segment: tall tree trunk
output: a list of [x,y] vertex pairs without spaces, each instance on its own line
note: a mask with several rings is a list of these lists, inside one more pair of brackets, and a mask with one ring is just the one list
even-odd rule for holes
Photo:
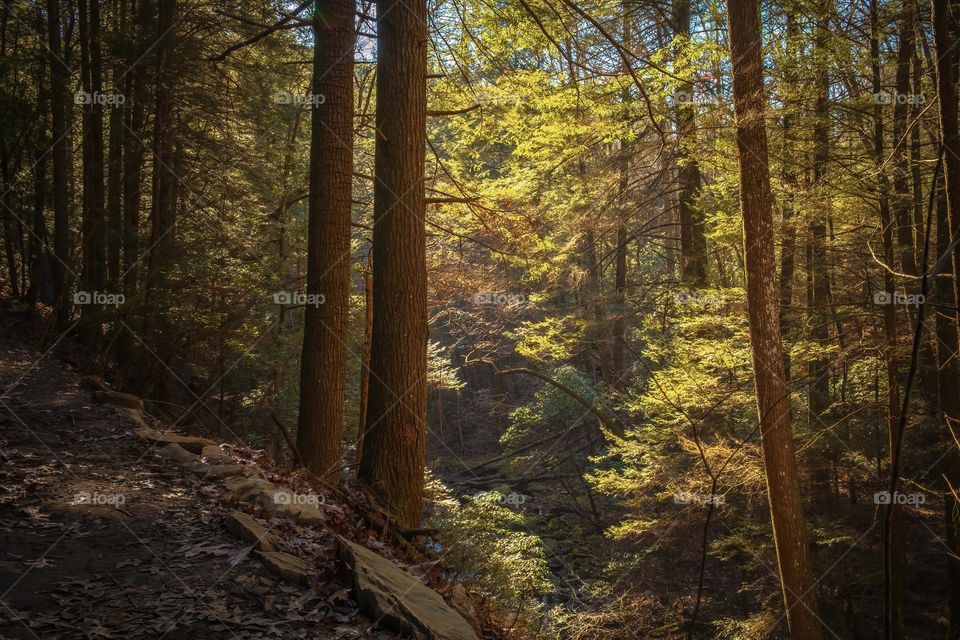
[[[369,270],[364,276],[364,301],[365,305],[364,326],[364,338],[361,365],[359,373],[360,378],[359,399],[359,413],[356,446],[356,454],[357,464],[362,459],[365,434],[368,425],[367,408],[369,394],[370,372],[370,355],[373,319],[373,280]],[[372,267],[368,254],[368,269]]]
[[[953,53],[956,43],[955,36],[951,29],[951,2],[947,0],[932,0],[934,36],[937,52],[937,77],[941,140],[944,147],[944,172],[948,219],[952,239],[960,233],[960,130],[958,130],[958,103]],[[954,297],[960,301],[960,243],[952,251]],[[960,309],[955,314],[954,321],[960,333]]]
[[[15,181],[13,176],[18,172],[20,161],[11,157],[15,150],[9,145],[8,139],[5,135],[0,141],[0,178],[2,178],[2,204],[0,204],[0,220],[2,220],[2,227],[8,280],[10,284],[10,292],[13,297],[19,297],[21,293],[20,279],[16,261],[16,240],[21,234],[21,224],[19,219],[15,214],[13,201]],[[4,3],[0,9],[0,58],[6,60],[8,55],[7,38],[7,27],[12,9],[12,4]],[[17,153],[17,159],[21,154]]]
[[[955,498],[952,490],[960,490],[960,454],[954,442],[954,436],[960,436],[960,384],[956,362],[958,339],[953,313],[946,310],[955,308],[956,304],[952,284],[951,269],[948,264],[936,279],[934,293],[938,308],[936,319],[938,386],[939,407],[942,418],[943,440],[949,452],[943,462],[939,475],[947,481],[943,487],[945,539],[952,554],[946,554],[948,570],[949,640],[960,640],[960,558],[960,503]],[[937,214],[937,256],[946,251],[951,239],[947,210],[947,202],[942,179],[938,181]]]
[[740,175],[740,192],[744,239],[748,311],[763,455],[776,550],[790,635],[795,640],[818,640],[821,636],[814,586],[810,570],[796,458],[790,423],[789,393],[784,382],[772,225],[772,214],[762,72],[762,51],[758,0],[729,0],[727,4]]
[[[690,149],[696,142],[696,129],[694,87],[692,82],[682,82],[676,97],[676,118],[678,149],[679,216],[681,247],[681,279],[686,286],[699,287],[706,284],[707,255],[704,222],[701,213],[694,208],[694,203],[699,195],[701,184],[701,176],[698,164]],[[689,51],[690,23],[691,16],[690,0],[673,0],[673,16],[675,35],[682,40],[681,51]]]
[[628,168],[629,162],[625,141],[621,141],[622,166],[620,170],[619,187],[620,206],[618,212],[619,217],[616,238],[615,261],[615,304],[611,343],[610,347],[612,352],[612,384],[619,389],[623,389],[625,385],[626,370],[625,361],[625,344],[627,252],[628,246],[627,225],[627,210],[626,197],[628,181]]
[[[824,195],[824,181],[829,153],[830,116],[829,111],[829,78],[826,61],[822,57],[827,55],[828,21],[829,4],[820,2],[818,6],[818,13],[815,30],[816,90],[813,136],[813,181],[818,203],[810,220],[808,231],[808,274],[810,284],[808,297],[810,332],[810,339],[819,348],[826,348],[829,338],[830,313],[829,264],[827,258],[827,223],[830,199]],[[812,431],[829,428],[824,419],[824,415],[830,405],[830,371],[828,358],[818,355],[807,362],[809,385],[808,407]],[[817,490],[826,493],[830,491],[832,465],[816,469],[814,474]],[[835,454],[831,451],[824,458],[823,465],[829,461],[836,463]]]
[[148,95],[144,70],[152,42],[150,24],[155,6],[153,0],[130,0],[131,12],[136,14],[136,28],[128,40],[126,83],[129,104],[126,110],[126,134],[123,138],[123,241],[122,245],[123,263],[122,279],[124,292],[129,296],[135,295],[139,284],[140,242],[140,218],[146,130],[145,130]]
[[0,177],[2,177],[2,211],[0,211],[0,218],[3,224],[3,232],[4,250],[8,280],[10,285],[10,294],[14,297],[20,297],[19,276],[16,261],[15,239],[19,223],[12,212],[14,208],[13,199],[14,191],[13,176],[15,169],[9,156],[10,155],[5,142],[0,152]]
[[[903,638],[903,614],[905,558],[903,508],[892,496],[887,508],[892,511],[889,521],[889,530],[885,532],[884,558],[885,578],[885,627],[888,638]],[[888,445],[891,462],[896,459],[895,448],[899,441],[899,389],[897,375],[896,346],[896,307],[894,303],[895,281],[890,269],[884,269],[884,288],[888,303],[883,308],[883,320],[886,348],[887,390]],[[895,264],[894,227],[889,201],[889,189],[884,171],[884,126],[882,105],[876,100],[873,109],[874,131],[874,157],[878,174],[878,196],[885,264],[893,268]],[[881,83],[878,6],[877,0],[871,0],[870,7],[871,29],[871,57],[872,87],[874,95],[880,94],[882,87]]]
[[[907,274],[916,274],[918,269],[914,238],[913,211],[913,197],[910,182],[910,168],[907,154],[908,144],[906,138],[910,106],[907,101],[911,93],[911,64],[915,47],[914,31],[915,27],[914,2],[907,1],[902,5],[899,29],[899,45],[895,77],[896,96],[894,101],[892,138],[894,146],[891,161],[893,176],[893,199],[892,206],[896,228],[896,235],[900,258],[899,267]],[[912,128],[917,129],[918,123]]]
[[343,398],[346,375],[346,339],[350,294],[352,184],[353,170],[353,92],[354,4],[352,0],[314,0],[314,47],[312,96],[324,96],[324,100],[313,100],[310,169],[307,275],[307,295],[326,298],[323,304],[312,303],[308,297],[305,315],[301,365],[298,446],[305,465],[312,471],[335,482],[342,454]]
[[[943,239],[956,238],[960,230],[960,135],[958,128],[958,101],[956,89],[956,60],[957,56],[955,32],[952,28],[951,2],[947,0],[932,0],[932,15],[934,38],[938,55],[936,59],[941,143],[944,148],[944,209],[938,212],[938,253],[946,250],[947,244]],[[951,360],[953,368],[941,368],[940,383],[940,398],[946,424],[957,435],[960,426],[957,421],[960,417],[956,359],[955,353],[960,339],[960,308],[960,245],[953,250],[951,263],[952,287],[943,276],[938,279],[937,294],[943,307],[952,306],[952,311],[938,314],[939,361]],[[950,614],[949,638],[960,639],[960,561],[955,560],[960,551],[960,505],[949,495],[945,500],[945,519],[949,546],[955,557],[948,557],[949,581],[950,586],[948,599]],[[952,449],[947,462],[953,489],[958,491],[958,456],[952,436],[948,433],[947,444]],[[947,287],[951,287],[953,296],[946,295]]]
[[[796,159],[794,155],[797,143],[794,120],[799,109],[799,101],[792,96],[784,97],[783,136],[783,180],[786,192],[782,206],[782,245],[780,259],[779,299],[780,307],[780,323],[782,332],[789,342],[791,327],[794,323],[791,311],[796,257],[796,231],[794,218],[794,200],[798,185]],[[797,65],[796,42],[798,35],[797,21],[793,11],[786,9],[787,29],[786,33],[787,67],[785,73],[787,81],[785,86],[790,90],[797,86]],[[791,359],[788,347],[784,352],[784,380],[789,381],[791,377]]]
[[[177,154],[174,127],[174,85],[177,77],[173,70],[177,0],[159,0],[158,7],[156,53],[156,76],[153,151],[153,186],[151,211],[152,221],[146,283],[146,301],[150,308],[146,328],[154,350],[161,360],[168,360],[174,345],[169,344],[166,329],[170,320],[163,312],[163,305],[168,293],[168,270],[173,263],[176,244],[176,196],[178,179],[175,170]],[[155,398],[169,401],[173,383],[165,365],[153,370],[159,373],[153,381]]]
[[53,240],[55,293],[59,322],[66,320],[68,305],[68,280],[71,249],[69,230],[68,158],[66,117],[68,70],[62,59],[60,8],[60,0],[47,0],[48,42],[49,63],[51,70],[51,102],[52,130],[53,200],[54,222]]
[[[618,389],[624,389],[626,373],[625,359],[626,285],[628,238],[627,226],[630,212],[629,197],[630,143],[625,137],[619,141],[619,169],[616,244],[615,252],[614,297],[614,317],[610,344],[612,368],[612,384]],[[631,23],[633,18],[630,4],[624,3],[622,7],[623,16],[622,35],[622,43],[628,50],[632,44]],[[623,118],[629,118],[629,106],[631,98],[629,89],[624,89],[621,93],[621,101],[624,109]],[[624,67],[624,73],[630,71]],[[628,63],[624,60],[624,66]]]
[[[50,111],[50,85],[47,66],[41,62],[35,66],[35,81],[38,88],[37,110],[42,124],[37,133],[33,155],[34,201],[31,232],[28,236],[27,259],[29,274],[29,287],[26,292],[26,298],[31,307],[39,301],[49,305],[54,301],[52,272],[49,252],[47,248],[48,234],[45,219],[45,212],[48,201],[48,152],[51,142],[47,136],[49,120],[47,115]],[[46,25],[40,5],[35,7],[38,34],[43,34]]]
[[[115,54],[111,69],[112,91],[125,96],[124,104],[114,105],[109,114],[108,175],[107,186],[106,270],[108,287],[111,293],[120,292],[121,258],[123,217],[122,200],[124,182],[122,173],[124,140],[126,133],[124,122],[129,104],[124,89],[122,77],[124,72],[123,57]],[[118,52],[126,47],[120,39],[127,37],[127,0],[121,0],[118,4],[117,10],[119,14],[115,31],[118,41],[114,45],[114,50]]]
[[384,0],[377,9],[377,50],[378,54],[373,249],[374,317],[371,345],[371,374],[368,416],[371,426],[367,434],[359,470],[360,478],[377,492],[403,525],[415,526],[421,518],[425,446],[427,313],[426,306],[425,215],[424,169],[425,156],[426,72],[426,0]]
[[[103,92],[102,79],[102,60],[99,0],[80,0],[81,71],[82,84],[86,99],[83,109],[83,162],[82,277],[83,289],[89,297],[95,292],[104,292],[106,283],[104,176],[103,125],[103,104],[99,99]],[[85,342],[94,345],[100,340],[99,327],[94,323],[84,328]],[[83,317],[97,313],[99,307],[91,297],[81,310]]]

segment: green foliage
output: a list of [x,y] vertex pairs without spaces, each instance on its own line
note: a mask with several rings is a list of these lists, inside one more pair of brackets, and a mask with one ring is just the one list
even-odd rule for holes
[[446,560],[461,572],[461,578],[473,588],[490,597],[506,612],[520,612],[524,619],[532,623],[537,620],[541,612],[539,597],[552,589],[544,549],[538,537],[531,533],[523,515],[505,506],[507,495],[493,490],[464,497],[462,503],[445,495],[435,503],[436,511],[432,521],[441,530],[436,539]]
[[[596,417],[577,400],[552,385],[545,385],[535,393],[531,402],[516,409],[512,412],[510,425],[501,438],[501,443],[506,450],[519,448],[529,440],[543,437],[551,432],[561,437],[574,430],[585,428],[596,423]],[[597,406],[601,400],[600,389],[581,372],[569,365],[565,365],[553,371],[551,375],[556,381],[571,389],[592,405]]]

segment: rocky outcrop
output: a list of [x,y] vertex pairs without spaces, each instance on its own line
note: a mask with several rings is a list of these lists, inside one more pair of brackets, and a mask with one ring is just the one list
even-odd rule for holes
[[256,551],[267,570],[282,579],[297,584],[307,584],[312,574],[305,563],[297,557],[284,552],[274,551]]
[[246,477],[238,476],[226,478],[224,485],[227,490],[223,496],[224,501],[231,504],[244,501],[251,497],[262,494],[262,492],[276,490],[276,485],[265,479],[257,477]]
[[230,533],[244,541],[253,545],[255,549],[266,552],[274,550],[275,544],[273,538],[266,529],[250,515],[240,511],[234,510],[229,514],[224,523],[226,528]]
[[216,443],[206,438],[165,433],[156,430],[149,427],[142,427],[135,430],[135,435],[143,440],[165,444],[177,444],[187,451],[197,454],[201,453],[204,447],[211,445],[215,445]]
[[447,604],[440,595],[405,572],[392,562],[367,548],[338,536],[338,542],[341,558],[353,568],[355,598],[365,614],[400,633],[410,635],[425,640],[479,640],[478,635],[463,616]]
[[165,446],[158,451],[158,454],[165,458],[181,463],[187,463],[197,461],[199,460],[199,456],[188,451],[178,444],[172,443]]
[[322,511],[318,508],[319,498],[311,494],[297,494],[284,489],[266,490],[259,494],[260,505],[269,512],[296,520],[306,524],[321,524],[327,520]]
[[102,390],[94,391],[92,394],[93,400],[100,404],[105,404],[125,409],[130,409],[138,411],[144,411],[144,406],[143,401],[138,397],[131,394],[111,390],[104,387]]

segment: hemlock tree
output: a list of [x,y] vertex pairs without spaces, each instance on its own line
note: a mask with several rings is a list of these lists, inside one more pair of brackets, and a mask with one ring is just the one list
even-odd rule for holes
[[427,41],[425,0],[386,0],[377,7],[377,83],[373,250],[373,316],[367,420],[370,426],[364,440],[358,476],[382,498],[388,508],[405,526],[415,526],[420,520],[424,478],[427,340],[425,200],[424,172],[426,117],[426,79]]
[[345,337],[349,310],[353,147],[354,3],[350,0],[317,0],[314,4],[314,48],[311,102],[312,116],[308,215],[307,286],[308,299],[305,311],[301,366],[299,418],[297,440],[303,462],[311,471],[335,481],[341,453],[346,355]]
[[739,155],[740,192],[750,333],[765,473],[781,582],[790,634],[794,640],[818,640],[821,636],[814,587],[810,572],[795,452],[791,431],[789,394],[784,380],[783,357],[780,332],[767,141],[764,119],[764,101],[758,0],[730,0],[727,7],[732,68],[737,144]]

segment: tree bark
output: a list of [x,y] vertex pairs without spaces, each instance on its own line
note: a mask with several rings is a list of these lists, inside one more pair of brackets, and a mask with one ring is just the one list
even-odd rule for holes
[[[794,120],[798,113],[799,101],[789,96],[784,98],[783,135],[783,182],[787,190],[782,207],[780,271],[779,290],[780,316],[781,331],[790,343],[790,327],[794,324],[791,311],[796,258],[796,231],[794,218],[794,199],[798,184],[795,150],[797,143]],[[795,66],[797,62],[795,41],[798,35],[797,17],[789,9],[786,13],[787,27],[786,38],[787,68],[785,72],[788,87],[795,87],[797,83],[797,75]],[[789,381],[791,377],[791,360],[789,348],[784,348],[784,380]]]
[[[913,209],[913,197],[910,182],[910,169],[907,153],[908,143],[906,139],[910,105],[906,102],[911,93],[911,64],[915,48],[914,29],[914,2],[903,2],[898,35],[899,45],[895,77],[896,93],[893,110],[893,148],[891,162],[893,173],[893,211],[896,228],[897,243],[900,255],[900,267],[904,273],[914,275],[918,269],[914,238]],[[914,130],[918,127],[920,123],[915,123]]]
[[[948,580],[949,640],[960,640],[960,558],[960,506],[951,489],[960,490],[960,456],[954,440],[955,435],[960,436],[960,387],[956,362],[958,339],[954,317],[945,310],[956,306],[949,265],[936,279],[934,294],[938,308],[935,328],[937,339],[937,374],[939,407],[942,419],[943,440],[949,451],[940,470],[943,483],[945,540],[953,555],[947,553]],[[937,211],[937,256],[946,251],[950,241],[949,223],[947,213],[947,203],[941,178],[938,184]]]
[[[97,98],[102,94],[102,60],[100,36],[99,0],[80,0],[81,82],[86,98],[83,108],[82,132],[83,137],[82,252],[82,289],[89,294],[104,291],[106,282],[104,179],[103,128],[103,106]],[[97,312],[98,306],[92,301],[82,307],[81,314],[86,316]],[[99,330],[88,326],[85,332],[88,341],[96,341]]]
[[427,315],[426,310],[425,210],[424,186],[427,40],[425,0],[384,0],[378,7],[377,49],[378,53],[373,248],[374,318],[371,342],[371,374],[368,415],[371,426],[367,434],[359,470],[360,478],[382,498],[403,525],[415,527],[421,518],[425,448]]
[[[817,6],[818,12],[815,30],[815,59],[819,61],[816,71],[816,97],[813,136],[813,185],[816,190],[818,205],[810,220],[807,252],[809,281],[808,304],[809,309],[810,339],[820,348],[825,348],[829,342],[830,302],[829,265],[827,258],[827,224],[830,200],[822,192],[829,152],[829,76],[823,56],[827,55],[828,21],[829,4],[821,2]],[[829,426],[824,423],[824,415],[830,405],[830,377],[829,358],[817,356],[807,362],[807,371],[809,379],[808,404],[811,431],[818,431]],[[832,465],[816,469],[814,473],[816,491],[829,494]],[[830,450],[824,458],[832,459],[836,455]],[[824,465],[831,460],[824,460]]]
[[[123,232],[123,153],[126,130],[124,123],[129,104],[122,82],[124,71],[123,56],[115,54],[111,71],[113,92],[124,95],[125,99],[122,105],[116,105],[109,111],[109,135],[108,154],[106,236],[106,279],[111,294],[120,291],[121,260]],[[128,13],[126,0],[121,0],[117,5],[117,40],[114,44],[114,51],[118,53],[126,48],[124,40],[128,31],[127,20]]]
[[359,406],[359,414],[356,444],[356,457],[358,465],[363,455],[363,446],[368,422],[367,415],[367,406],[369,394],[370,373],[369,368],[373,318],[373,281],[370,272],[364,274],[364,300],[365,304],[364,329],[364,341],[360,371]]
[[748,310],[762,446],[774,535],[787,618],[791,637],[795,640],[818,640],[821,636],[814,586],[810,571],[795,451],[790,424],[789,393],[783,378],[783,359],[779,320],[779,304],[776,287],[767,138],[765,130],[761,43],[758,0],[730,0],[727,5],[740,176],[740,192],[744,239]]
[[308,469],[332,482],[336,481],[342,455],[344,388],[346,376],[346,336],[350,295],[352,185],[353,169],[353,95],[354,3],[347,0],[316,0],[314,4],[314,41],[310,178],[308,212],[307,294],[323,300],[322,304],[308,302],[305,308],[304,333],[301,362],[299,421],[297,437],[298,448]]
[[[932,16],[934,40],[938,54],[936,58],[941,143],[944,148],[944,190],[943,201],[938,212],[938,255],[946,250],[949,243],[960,231],[960,155],[960,132],[958,128],[958,101],[956,89],[956,67],[957,57],[955,33],[951,28],[951,0],[932,0]],[[960,490],[960,462],[953,437],[960,426],[960,386],[957,379],[956,353],[960,338],[960,310],[957,305],[960,300],[960,245],[953,250],[950,271],[951,278],[939,277],[937,281],[937,296],[940,304],[953,311],[941,310],[937,318],[938,359],[941,364],[939,397],[947,429],[946,439],[951,451],[946,462],[947,478],[954,490]],[[954,557],[947,556],[948,572],[949,637],[953,640],[960,639],[960,562],[956,559],[960,551],[960,505],[949,492],[945,497],[944,514],[948,545]],[[952,363],[949,367],[941,366],[947,362]]]
[[[164,311],[169,284],[169,272],[175,258],[176,238],[176,199],[178,178],[175,171],[176,161],[176,146],[174,126],[174,87],[177,75],[173,72],[177,0],[159,0],[158,6],[155,54],[156,83],[155,92],[154,129],[152,144],[153,175],[151,212],[152,218],[147,270],[145,299],[149,307],[145,328],[157,357],[164,362],[170,358],[173,349],[168,333],[169,319]],[[152,381],[154,397],[160,400],[170,400],[174,382],[166,365],[152,369],[157,373]]]
[[[960,129],[958,129],[958,104],[955,68],[952,55],[946,55],[954,50],[956,43],[955,36],[951,29],[951,0],[932,0],[933,28],[937,53],[937,84],[939,96],[939,110],[941,139],[944,149],[944,174],[947,205],[947,214],[951,238],[957,237],[960,232],[960,154]],[[955,299],[960,300],[960,244],[952,251],[953,281]],[[954,324],[960,333],[960,309],[954,315]]]
[[51,70],[51,91],[50,95],[52,123],[53,204],[54,222],[53,239],[55,296],[59,321],[65,321],[68,307],[67,293],[70,258],[68,172],[66,112],[68,97],[68,70],[62,60],[60,9],[60,0],[47,0],[48,40],[49,63]]

